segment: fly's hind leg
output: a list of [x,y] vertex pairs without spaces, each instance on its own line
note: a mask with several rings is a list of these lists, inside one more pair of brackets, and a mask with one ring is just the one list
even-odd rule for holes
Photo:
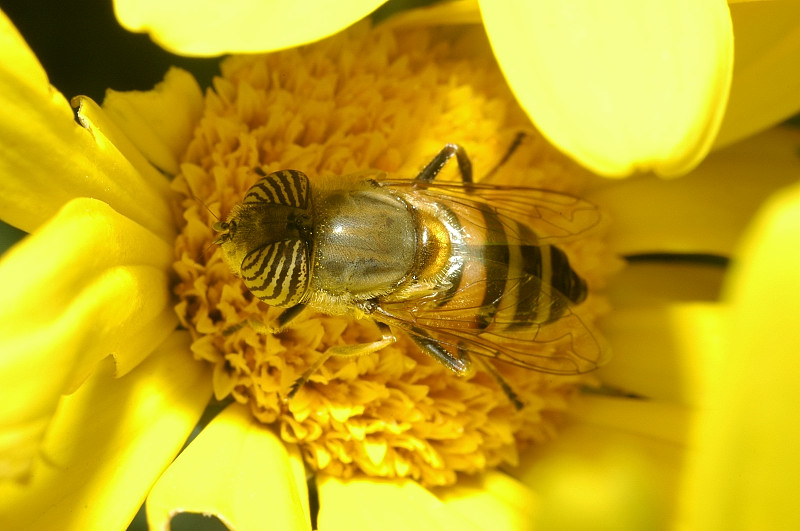
[[[444,365],[458,376],[463,377],[471,375],[474,371],[470,358],[463,344],[457,346],[455,356],[421,328],[413,327],[410,331],[409,337],[419,346],[422,351]],[[521,410],[524,406],[522,401],[489,360],[477,357],[476,361],[492,376],[516,409]]]
[[285,401],[290,401],[297,392],[322,365],[326,360],[333,356],[341,356],[354,358],[374,353],[379,351],[395,342],[396,338],[389,326],[383,323],[376,322],[382,335],[382,339],[369,343],[364,343],[349,345],[340,345],[328,348],[300,377],[295,380],[286,396]]
[[498,385],[503,391],[516,410],[520,410],[524,408],[524,403],[520,399],[517,394],[509,384],[505,380],[494,366],[491,361],[480,358],[479,361],[484,368],[495,380]]
[[446,367],[458,376],[463,377],[471,375],[474,371],[471,364],[471,360],[465,350],[459,348],[456,356],[445,348],[425,331],[417,327],[412,327],[409,331],[409,336],[422,351]]

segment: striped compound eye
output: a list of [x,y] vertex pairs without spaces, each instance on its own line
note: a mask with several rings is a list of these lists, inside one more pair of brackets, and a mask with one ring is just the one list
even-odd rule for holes
[[308,177],[302,172],[295,170],[282,170],[266,174],[259,167],[255,172],[262,177],[249,189],[243,200],[243,205],[274,204],[287,206],[306,210],[309,206],[309,186]]
[[273,306],[289,307],[300,303],[308,288],[310,280],[308,273],[308,252],[307,245],[301,239],[289,239],[272,243],[251,251],[242,262],[240,272],[242,278],[246,286],[256,297]]

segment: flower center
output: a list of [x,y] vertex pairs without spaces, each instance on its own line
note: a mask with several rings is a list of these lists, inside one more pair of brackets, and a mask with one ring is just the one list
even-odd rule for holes
[[[256,298],[226,264],[212,225],[227,218],[261,174],[290,168],[304,172],[312,180],[372,169],[385,171],[392,178],[412,178],[449,141],[467,148],[478,180],[500,161],[519,132],[526,132],[525,141],[492,177],[493,183],[576,192],[586,174],[547,144],[532,127],[505,85],[481,29],[393,30],[360,26],[312,46],[265,55],[231,57],[222,63],[222,73],[206,96],[204,115],[185,156],[182,173],[173,181],[184,223],[176,244],[177,312],[194,337],[193,352],[197,358],[213,364],[215,396],[248,404],[254,416],[264,423],[278,423],[283,440],[299,444],[310,467],[345,477],[358,473],[384,477],[411,477],[431,486],[454,483],[458,472],[469,473],[504,464],[515,464],[520,446],[549,440],[569,398],[586,379],[580,375],[555,375],[505,363],[475,364],[477,372],[461,378],[427,354],[404,333],[396,331],[397,341],[377,352],[356,358],[330,357],[309,378],[289,401],[284,400],[292,384],[332,346],[374,342],[382,336],[372,320],[305,312],[279,333],[265,333],[252,323],[270,323],[281,311]],[[609,268],[591,255],[600,245],[579,240],[562,247],[590,288],[601,284]],[[603,308],[603,301],[590,291],[577,323],[590,323]],[[559,344],[529,342],[532,356],[558,356]],[[453,160],[435,179],[459,179],[457,164]],[[524,406],[517,409],[499,382],[506,383]]]

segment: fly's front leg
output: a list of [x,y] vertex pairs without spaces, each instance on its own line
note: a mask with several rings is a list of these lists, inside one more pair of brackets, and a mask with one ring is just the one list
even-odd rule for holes
[[473,182],[472,165],[470,160],[464,148],[456,144],[448,143],[444,147],[422,170],[417,176],[416,180],[428,183],[432,182],[442,169],[447,162],[454,156],[456,157],[463,182],[471,184]]
[[[454,156],[456,156],[463,183],[468,184],[473,184],[473,178],[472,164],[464,148],[457,144],[448,143],[444,147],[423,169],[416,178],[416,180],[428,183],[432,182],[442,169],[447,162]],[[500,161],[486,175],[482,180],[486,180],[499,170],[508,160],[522,143],[527,135],[523,132],[519,132]]]
[[267,324],[257,320],[249,319],[243,321],[233,326],[227,328],[222,332],[224,336],[228,336],[246,326],[253,328],[257,333],[264,334],[272,334],[277,333],[288,327],[292,320],[301,314],[306,308],[306,304],[298,304],[283,311]]
[[518,132],[505,154],[501,159],[483,178],[484,183],[494,175],[508,160],[522,143],[526,136],[527,136],[525,132]]
[[332,356],[337,356],[350,357],[354,358],[374,353],[379,351],[395,342],[396,338],[389,326],[383,323],[376,322],[382,335],[382,339],[369,343],[362,343],[350,345],[340,345],[328,348],[291,386],[285,400],[290,401],[297,392],[322,365],[324,362]]

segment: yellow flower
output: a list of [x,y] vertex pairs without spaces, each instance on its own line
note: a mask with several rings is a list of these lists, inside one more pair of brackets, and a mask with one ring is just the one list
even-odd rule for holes
[[[274,78],[281,90],[272,92],[274,113],[256,105],[264,95],[248,86],[274,58],[231,58],[204,104],[192,77],[175,69],[153,93],[109,94],[102,110],[87,99],[78,99],[81,127],[75,124],[65,100],[48,85],[44,72],[9,23],[3,18],[3,107],[14,111],[0,122],[4,144],[15,147],[0,157],[0,212],[5,220],[32,233],[0,261],[0,288],[5,295],[0,317],[0,385],[10,398],[0,411],[2,476],[25,480],[0,484],[0,528],[122,528],[147,496],[150,525],[162,529],[176,510],[215,514],[234,530],[263,528],[265,515],[277,529],[308,529],[312,515],[300,446],[285,443],[252,415],[270,415],[269,400],[227,407],[178,455],[214,389],[243,393],[239,377],[249,369],[248,358],[230,357],[232,373],[225,372],[217,350],[204,348],[203,333],[216,342],[220,316],[196,311],[221,292],[235,302],[237,288],[220,284],[218,293],[192,267],[199,264],[183,251],[210,253],[208,224],[197,223],[205,208],[192,198],[208,198],[206,177],[217,178],[229,201],[248,184],[246,168],[265,162],[252,153],[280,153],[280,162],[346,172],[377,163],[406,174],[437,149],[442,137],[457,131],[466,145],[495,129],[495,143],[472,149],[477,168],[490,166],[523,121],[493,77],[491,63],[478,58],[486,49],[472,32],[455,41],[423,31],[384,32],[371,51],[355,58],[343,53],[341,64],[326,62],[326,45],[285,53],[277,64],[292,69]],[[661,388],[634,367],[650,337],[636,345],[629,343],[601,376],[608,383],[652,400],[590,396],[561,440],[523,458],[525,464],[512,475],[496,470],[470,477],[453,486],[427,489],[412,480],[344,479],[320,472],[315,479],[320,507],[317,528],[431,527],[520,529],[536,518],[546,529],[582,515],[599,522],[640,524],[643,529],[671,513],[678,491],[674,475],[650,481],[652,470],[681,470],[684,416],[679,385],[681,371]],[[304,64],[317,64],[316,75],[365,63],[390,77],[415,62],[422,66],[418,86],[396,87],[395,92],[418,90],[439,71],[429,64],[428,45],[447,58],[450,48],[471,57],[454,63],[441,111],[450,121],[434,115],[421,135],[414,106],[378,105],[388,113],[366,121],[324,102],[331,85],[301,82]],[[573,186],[558,180],[583,173],[535,139],[505,171],[534,160],[545,165],[525,176],[550,187]],[[336,359],[320,379],[351,382],[353,387],[377,370],[406,370],[397,351],[347,364]],[[256,337],[245,329],[242,345],[280,349],[335,338],[343,324],[311,322],[285,338]],[[570,249],[599,282],[608,268],[593,255],[602,250],[599,243]],[[180,317],[194,335],[175,329],[169,273],[176,241]],[[564,389],[549,388],[538,374],[524,373],[547,390],[541,402],[556,412],[563,408]],[[408,121],[406,129],[384,132],[394,142],[383,144],[368,132],[383,119]],[[632,200],[609,189],[596,191],[597,202],[612,208]],[[396,62],[381,62],[394,38],[409,45],[399,54]],[[364,27],[330,42],[369,42]],[[498,395],[484,400],[509,422],[531,422],[501,411]],[[319,108],[300,107],[288,114],[296,97],[320,99]],[[368,108],[374,91],[355,91],[346,95]],[[353,131],[357,151],[337,136],[335,126]],[[241,124],[263,124],[262,137],[247,136]],[[472,104],[465,123],[452,111],[466,101]],[[188,352],[216,361],[214,375]],[[323,421],[332,425],[341,411],[328,406]],[[157,169],[174,176],[177,198]],[[634,329],[635,320],[615,320],[625,333]],[[175,223],[171,210],[180,203],[184,221]],[[649,220],[631,228],[633,235],[647,232]],[[338,121],[310,120],[331,111]],[[305,459],[321,469],[318,451]],[[521,374],[510,373],[513,383],[526,387]],[[629,183],[646,189],[653,183],[645,179]],[[347,451],[337,456],[345,476]],[[513,463],[507,446],[498,460]],[[448,384],[457,392],[463,383],[452,378]],[[332,138],[321,151],[313,141]],[[730,225],[729,220],[710,219],[707,224]],[[664,361],[674,360],[674,351],[665,348]],[[485,71],[476,80],[473,61]],[[494,414],[485,426],[500,426]],[[642,428],[641,418],[659,420]],[[312,145],[300,150],[298,139]],[[553,423],[543,423],[546,437]]]
[[[246,293],[219,260],[193,261],[216,249],[200,197],[213,209],[239,200],[263,150],[277,157],[275,164],[340,174],[375,165],[405,175],[416,170],[447,138],[469,146],[476,169],[485,171],[498,161],[517,132],[531,128],[503,85],[481,32],[371,31],[365,26],[315,47],[274,56],[230,58],[204,103],[194,80],[174,69],[152,93],[108,93],[102,109],[86,98],[75,99],[80,125],[8,21],[3,20],[9,60],[3,74],[5,105],[15,111],[3,125],[4,138],[16,147],[3,158],[3,211],[6,221],[33,233],[3,256],[0,271],[6,298],[2,314],[3,388],[13,397],[3,411],[3,476],[1,513],[3,527],[122,527],[147,496],[150,524],[160,528],[177,509],[215,514],[235,528],[257,528],[266,508],[278,527],[306,528],[312,518],[303,462],[323,471],[313,481],[322,507],[317,521],[329,527],[354,512],[342,501],[390,497],[376,517],[385,518],[409,499],[421,524],[433,517],[452,526],[489,518],[515,528],[527,519],[531,505],[529,489],[503,473],[490,471],[435,494],[414,481],[379,481],[368,476],[416,478],[429,485],[452,484],[459,472],[474,473],[517,461],[518,446],[552,438],[558,417],[584,377],[554,377],[516,369],[499,369],[526,403],[527,411],[517,412],[490,376],[480,372],[465,381],[446,374],[443,368],[411,353],[404,340],[386,352],[352,362],[331,359],[286,408],[280,406],[278,391],[286,389],[310,355],[336,340],[357,340],[362,328],[336,318],[312,319],[283,335],[257,336],[246,327],[217,349],[226,320],[258,302],[241,303]],[[576,189],[585,173],[532,134],[496,178],[509,179],[534,161],[540,166],[524,176],[552,189]],[[230,405],[171,464],[208,402],[212,389],[222,398],[229,394],[248,406]],[[567,249],[583,256],[585,277],[598,286],[609,269],[597,255],[599,242],[583,248],[576,242]],[[586,302],[586,319],[604,310],[599,296]],[[220,179],[216,197],[209,195],[208,176]],[[281,438],[262,422],[278,419]],[[175,195],[162,173],[175,174]],[[193,336],[176,327],[175,311]],[[266,364],[253,364],[252,356],[268,356]],[[173,260],[178,283],[170,278]]]
[[[726,2],[722,0],[685,0],[665,2],[587,0],[564,2],[540,0],[465,0],[440,3],[428,9],[401,14],[395,23],[432,24],[483,22],[509,85],[534,124],[555,146],[598,174],[622,177],[638,171],[653,171],[662,175],[680,175],[694,168],[713,147],[725,145],[775,124],[800,109],[800,75],[794,67],[800,57],[800,48],[795,37],[799,6],[792,2]],[[322,38],[354,22],[382,3],[378,1],[339,2],[333,10],[322,0],[291,2],[243,2],[198,6],[197,2],[114,0],[117,17],[131,31],[148,31],[156,42],[177,53],[196,55],[276,50]]]
[[[214,91],[207,95],[206,110],[173,187],[181,193],[185,222],[177,241],[178,311],[182,324],[194,333],[193,353],[214,365],[214,386],[217,399],[232,395],[264,423],[279,421],[282,439],[300,444],[311,468],[347,478],[359,472],[375,477],[411,477],[427,485],[454,484],[457,472],[473,472],[517,460],[517,444],[548,440],[555,429],[553,420],[581,378],[557,377],[520,368],[502,367],[503,376],[527,406],[520,416],[491,376],[480,370],[474,379],[453,379],[446,368],[427,356],[409,355],[417,350],[405,335],[376,355],[353,360],[340,358],[327,361],[285,409],[278,396],[327,349],[344,338],[347,343],[366,342],[377,333],[373,324],[337,316],[317,316],[281,334],[265,336],[246,326],[229,335],[225,330],[246,320],[268,321],[280,312],[253,297],[233,275],[213,241],[217,236],[211,228],[217,217],[224,219],[258,177],[250,168],[261,166],[266,173],[290,166],[312,176],[348,174],[367,167],[398,175],[416,175],[421,161],[430,160],[441,147],[443,138],[468,147],[478,177],[499,161],[519,130],[531,136],[494,176],[496,182],[522,182],[556,190],[575,190],[585,173],[538,138],[508,93],[479,27],[441,31],[369,31],[364,25],[311,48],[263,56],[236,56],[225,61]],[[610,267],[588,234],[574,248],[574,261],[591,286],[601,287]],[[581,306],[581,317],[591,321],[605,306],[593,297]]]

